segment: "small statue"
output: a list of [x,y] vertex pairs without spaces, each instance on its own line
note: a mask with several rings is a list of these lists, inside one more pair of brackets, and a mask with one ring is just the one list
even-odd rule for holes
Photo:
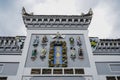
[[78,54],[80,59],[83,59],[83,51],[80,47],[78,50]]
[[77,38],[77,45],[80,46],[82,45],[81,42],[79,35]]
[[76,53],[75,48],[71,48],[71,58],[74,60],[76,57]]
[[34,49],[32,52],[31,60],[32,58],[33,62],[37,57],[37,49]]
[[74,39],[75,38],[71,37],[69,39],[71,45],[74,45]]
[[45,56],[47,52],[45,48],[44,47],[41,51],[40,58],[43,58],[41,59],[45,58]]
[[39,37],[37,35],[36,38],[33,43],[33,46],[36,47],[38,46],[39,42]]
[[65,37],[65,35],[63,35],[58,32],[57,33],[55,36],[52,36],[53,39],[57,39],[59,42],[59,39],[64,39]]
[[46,36],[47,35],[43,36],[42,41],[42,43],[44,43],[48,42],[48,40]]

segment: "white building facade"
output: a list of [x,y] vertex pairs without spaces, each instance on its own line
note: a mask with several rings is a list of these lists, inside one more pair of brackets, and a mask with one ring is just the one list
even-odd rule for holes
[[120,80],[120,39],[100,39],[97,37],[88,37],[88,28],[91,22],[93,13],[91,8],[87,14],[75,15],[35,15],[27,13],[25,9],[23,7],[22,14],[23,19],[26,29],[27,27],[27,36],[5,37],[0,37],[0,80],[53,80]]

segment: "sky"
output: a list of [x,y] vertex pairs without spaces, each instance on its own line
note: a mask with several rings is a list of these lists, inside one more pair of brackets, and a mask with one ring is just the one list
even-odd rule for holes
[[119,6],[120,0],[0,0],[0,36],[16,36],[21,35],[19,36],[24,36],[27,34],[26,29],[23,22],[22,17],[22,9],[23,5],[25,7],[27,12],[32,12],[37,15],[47,15],[51,14],[55,15],[79,15],[82,13],[87,13],[91,7],[92,9],[94,14],[90,25],[88,31],[89,29],[89,36],[91,37],[108,38],[120,38],[120,4]]

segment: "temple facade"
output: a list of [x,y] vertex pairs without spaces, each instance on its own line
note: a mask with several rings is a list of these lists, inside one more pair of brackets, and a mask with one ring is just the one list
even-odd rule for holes
[[22,15],[23,21],[27,30],[27,36],[18,36],[14,37],[10,36],[9,37],[1,36],[0,39],[0,80],[120,80],[120,39],[100,39],[97,37],[89,37],[88,34],[88,28],[92,20],[92,18],[93,12],[91,8],[86,14],[82,13],[81,15],[35,15],[32,13],[27,13],[25,9],[24,7],[22,10]]

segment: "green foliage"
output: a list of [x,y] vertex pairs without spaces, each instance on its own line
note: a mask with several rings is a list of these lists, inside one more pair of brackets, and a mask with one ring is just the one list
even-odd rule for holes
[[94,48],[96,46],[97,42],[93,41],[90,42],[92,47]]
[[37,54],[37,52],[33,51],[32,52],[32,56],[36,56]]
[[74,44],[74,39],[75,38],[71,37],[69,38],[70,44]]

